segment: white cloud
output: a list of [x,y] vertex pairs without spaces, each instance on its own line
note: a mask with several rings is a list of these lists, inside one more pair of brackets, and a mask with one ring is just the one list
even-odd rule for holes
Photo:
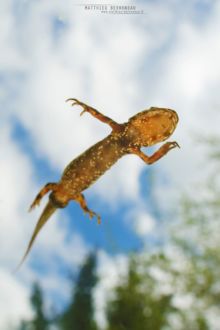
[[123,255],[118,255],[114,257],[111,257],[104,252],[105,251],[100,251],[98,255],[98,261],[97,274],[99,281],[94,293],[94,300],[96,308],[95,315],[96,320],[101,328],[105,328],[106,324],[105,310],[108,301],[112,298],[113,289],[123,278],[123,276],[126,276],[128,268],[128,258]]
[[146,207],[143,202],[143,205],[140,203],[131,209],[126,216],[126,222],[134,231],[139,237],[144,239],[148,236],[152,235],[152,234],[155,229],[157,225],[156,223],[156,219],[149,213],[147,207]]
[[28,289],[22,285],[11,275],[6,271],[0,269],[0,290],[1,294],[0,305],[0,329],[10,329],[18,323],[22,319],[28,319],[32,317],[32,312],[28,301],[29,295]]
[[12,1],[6,1],[0,4],[0,10],[1,14],[0,15],[1,18],[0,23],[0,32],[1,30],[0,39],[1,51],[0,64],[4,71],[8,71],[9,74],[15,70],[22,70],[26,67],[25,62],[20,53],[16,43],[15,30],[16,32],[16,20],[13,14],[13,10]]
[[[1,180],[0,191],[0,238],[1,242],[0,259],[1,266],[0,273],[2,287],[0,289],[1,293],[0,300],[0,328],[4,329],[15,324],[19,320],[23,317],[27,318],[31,316],[28,298],[29,287],[21,283],[16,276],[11,274],[21,256],[22,248],[22,244],[27,234],[28,228],[31,224],[30,219],[26,222],[27,217],[25,213],[29,201],[27,192],[32,192],[32,188],[30,184],[31,178],[31,173],[29,160],[22,154],[18,147],[13,142],[10,135],[10,130],[6,122],[0,133],[1,148],[0,163]],[[8,306],[12,307],[9,310]]]
[[[28,204],[30,203],[29,196],[26,192],[33,193],[33,186],[30,185],[32,175],[30,165],[28,158],[24,156],[18,146],[14,144],[10,135],[11,133],[7,123],[0,132],[0,137],[2,145],[1,147],[0,164],[0,170],[3,175],[1,181],[0,191],[1,211],[0,232],[1,238],[1,242],[4,242],[1,249],[0,256],[2,262],[7,266],[12,267],[19,255],[19,250],[17,247],[24,237],[25,233],[30,225],[30,220],[26,227],[26,225],[24,220],[27,219],[27,212]],[[6,232],[7,234],[7,238],[11,238],[7,241],[6,237]]]

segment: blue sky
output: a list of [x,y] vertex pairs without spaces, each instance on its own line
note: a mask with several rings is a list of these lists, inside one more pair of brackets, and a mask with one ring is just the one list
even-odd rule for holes
[[[126,268],[126,256],[129,251],[151,246],[156,242],[163,241],[168,219],[164,215],[167,211],[174,212],[183,191],[193,191],[193,183],[206,175],[205,165],[202,171],[199,165],[204,158],[204,151],[193,139],[193,132],[205,134],[218,131],[220,68],[220,48],[218,39],[220,27],[220,7],[218,1],[158,1],[136,2],[137,7],[144,9],[146,15],[111,15],[85,11],[82,6],[75,6],[73,1],[66,1],[65,6],[59,1],[23,1],[18,3],[12,0],[7,0],[0,8],[1,44],[0,75],[1,123],[0,139],[2,148],[0,166],[3,175],[0,190],[1,211],[0,234],[2,245],[0,253],[0,275],[5,284],[1,289],[4,299],[0,298],[0,326],[5,325],[9,319],[15,323],[21,318],[31,316],[31,310],[28,298],[31,282],[38,279],[46,292],[49,306],[53,294],[59,294],[61,302],[68,300],[69,286],[65,283],[62,292],[57,289],[66,269],[78,267],[89,250],[99,247],[100,270],[108,269],[109,283],[103,282],[97,292],[98,319],[104,322],[102,312],[106,293],[116,281],[117,273]],[[69,97],[75,97],[91,105],[118,122],[123,122],[139,111],[154,106],[174,108],[178,113],[181,120],[171,140],[178,140],[182,150],[174,150],[152,167],[147,166],[136,156],[126,156],[121,160],[85,193],[89,206],[102,216],[102,223],[99,227],[94,218],[91,222],[76,203],[72,203],[65,209],[58,212],[45,227],[37,238],[29,257],[18,274],[12,275],[11,271],[19,261],[26,247],[46,199],[39,208],[31,213],[26,211],[39,190],[45,183],[58,180],[65,166],[75,157],[110,132],[109,128],[87,114],[80,117],[80,109],[71,107],[64,101]],[[12,306],[13,314],[4,308],[6,300]],[[154,149],[145,149],[146,153],[151,154]]]

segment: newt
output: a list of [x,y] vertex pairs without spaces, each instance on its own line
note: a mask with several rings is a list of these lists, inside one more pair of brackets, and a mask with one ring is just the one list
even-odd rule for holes
[[55,211],[60,208],[65,208],[71,200],[78,203],[84,212],[88,214],[90,218],[96,216],[99,224],[101,220],[100,216],[89,208],[82,192],[88,188],[114,164],[122,157],[128,154],[134,154],[138,156],[148,165],[153,164],[174,148],[179,147],[178,142],[166,142],[155,152],[150,157],[141,151],[141,147],[149,147],[165,140],[171,136],[177,125],[178,121],[178,114],[173,110],[166,108],[151,107],[150,109],[140,112],[133,116],[125,123],[121,124],[104,115],[95,109],[74,98],[66,100],[72,102],[72,106],[77,105],[83,108],[82,114],[87,112],[102,122],[110,126],[112,132],[106,137],[92,146],[68,164],[63,173],[59,182],[51,182],[46,184],[40,191],[31,205],[30,210],[39,204],[44,195],[50,192],[49,199],[38,221],[25,253],[19,265],[20,266],[27,256],[39,231]]

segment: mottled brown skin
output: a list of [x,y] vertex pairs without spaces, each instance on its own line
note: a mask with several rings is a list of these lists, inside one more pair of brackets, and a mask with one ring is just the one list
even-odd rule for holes
[[91,147],[71,162],[65,169],[59,182],[57,183],[49,183],[45,185],[36,197],[30,208],[32,209],[39,204],[42,197],[51,190],[49,201],[44,210],[37,224],[21,264],[27,255],[39,231],[52,214],[58,208],[65,208],[69,202],[73,200],[79,203],[84,212],[88,213],[90,217],[97,216],[99,223],[101,217],[88,208],[82,192],[90,186],[114,164],[118,159],[127,154],[137,154],[146,164],[151,164],[157,161],[172,149],[180,146],[175,142],[167,142],[160,147],[153,155],[148,156],[141,151],[140,147],[148,147],[165,140],[172,134],[176,127],[178,122],[178,115],[174,110],[163,108],[152,107],[148,110],[143,111],[130,118],[128,122],[120,124],[105,116],[93,108],[75,99],[69,99],[66,101],[71,101],[73,105],[80,105],[83,109],[82,113],[88,112],[96,118],[110,126],[112,130],[108,136]]

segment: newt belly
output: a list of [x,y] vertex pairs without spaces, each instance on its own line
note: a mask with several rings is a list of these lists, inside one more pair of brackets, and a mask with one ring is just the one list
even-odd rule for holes
[[73,196],[77,195],[86,189],[92,184],[112,166],[121,157],[126,154],[125,148],[120,148],[119,140],[115,139],[110,135],[97,143],[83,153],[78,157],[71,162],[65,169],[61,178],[60,185],[65,189],[67,194],[69,194]]
[[148,147],[165,140],[171,136],[177,125],[178,121],[178,115],[174,110],[163,108],[152,107],[148,110],[143,111],[130,118],[126,123],[120,124],[91,107],[75,99],[68,99],[68,101],[73,101],[72,105],[77,105],[83,108],[82,114],[86,111],[96,118],[110,126],[112,130],[108,136],[91,147],[75,159],[71,161],[64,171],[59,182],[55,183],[47,183],[41,190],[36,197],[30,208],[30,210],[40,203],[40,199],[50,191],[49,200],[36,226],[24,256],[20,264],[22,263],[30,250],[35,239],[39,231],[56,209],[66,207],[70,201],[75,201],[79,203],[84,212],[89,214],[90,217],[96,216],[100,223],[100,216],[88,208],[86,201],[82,192],[89,187],[115,163],[118,159],[127,154],[136,154],[147,164],[152,164],[161,158],[173,148],[179,147],[178,142],[167,142],[160,147],[153,155],[148,156],[141,151],[141,147]]

